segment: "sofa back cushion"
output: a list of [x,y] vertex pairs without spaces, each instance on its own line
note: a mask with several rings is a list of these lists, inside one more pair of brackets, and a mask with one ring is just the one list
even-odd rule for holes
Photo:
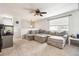
[[38,34],[39,32],[39,30],[31,30],[30,29],[29,34]]
[[53,32],[49,31],[49,35],[56,35],[56,32]]
[[39,32],[39,34],[49,34],[49,31],[44,30],[40,29]]
[[56,35],[59,36],[63,36],[67,34],[67,32],[65,31],[61,32],[56,32]]
[[31,29],[28,34],[32,34],[32,33]]

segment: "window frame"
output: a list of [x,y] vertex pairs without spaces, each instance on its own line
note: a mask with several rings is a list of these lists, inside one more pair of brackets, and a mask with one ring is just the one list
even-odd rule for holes
[[57,20],[62,18],[66,18],[64,17],[62,17],[51,20],[49,20],[49,31],[51,31],[50,28],[50,26],[68,26],[68,32],[69,30],[69,16],[65,16],[68,18],[68,24],[66,25],[50,25],[50,21]]

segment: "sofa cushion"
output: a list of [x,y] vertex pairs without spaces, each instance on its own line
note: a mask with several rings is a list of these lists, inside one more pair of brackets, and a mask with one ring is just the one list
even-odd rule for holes
[[56,32],[53,32],[49,31],[49,34],[52,35],[56,35]]
[[39,32],[39,30],[31,30],[30,29],[29,34],[38,34]]
[[62,43],[65,42],[65,38],[64,38],[60,36],[50,36],[49,38],[53,40],[54,41]]
[[58,36],[62,36],[67,35],[67,32],[65,31],[61,32],[56,32],[55,35]]
[[26,36],[26,40],[34,40],[34,34],[27,34]]
[[66,35],[68,33],[65,31],[58,33],[62,36]]
[[32,31],[30,29],[28,34],[32,34]]
[[49,31],[40,29],[39,31],[40,35],[41,33],[44,34],[49,34]]
[[65,39],[63,37],[59,36],[50,36],[49,38],[48,36],[47,44],[49,44],[59,48],[63,48],[65,45]]
[[39,31],[39,35],[41,33],[44,33],[44,30],[40,29]]
[[37,34],[34,36],[34,40],[39,41],[37,42],[43,43],[47,41],[48,36],[45,34]]

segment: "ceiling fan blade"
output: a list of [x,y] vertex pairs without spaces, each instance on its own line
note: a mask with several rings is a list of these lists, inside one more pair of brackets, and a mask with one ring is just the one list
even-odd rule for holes
[[39,12],[42,14],[47,14],[47,12]]
[[41,13],[40,16],[43,16]]

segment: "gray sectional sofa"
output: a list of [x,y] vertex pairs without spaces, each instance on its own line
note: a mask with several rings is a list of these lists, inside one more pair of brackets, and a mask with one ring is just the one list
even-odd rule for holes
[[24,39],[29,40],[34,40],[39,42],[42,43],[46,42],[47,44],[60,48],[64,48],[65,45],[67,40],[67,32],[64,31],[59,33],[57,32],[52,32],[44,30],[38,29],[40,30],[31,30],[27,33],[29,34],[24,34],[23,37]]

